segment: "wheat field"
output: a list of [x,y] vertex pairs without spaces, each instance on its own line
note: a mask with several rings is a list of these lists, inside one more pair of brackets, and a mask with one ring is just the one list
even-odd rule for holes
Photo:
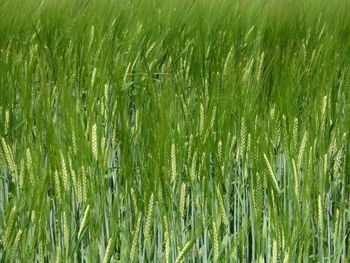
[[311,262],[350,263],[350,171],[349,156],[350,93],[350,1],[294,0],[171,0],[0,0],[0,262],[113,263],[153,262],[168,263],[175,262],[306,263]]

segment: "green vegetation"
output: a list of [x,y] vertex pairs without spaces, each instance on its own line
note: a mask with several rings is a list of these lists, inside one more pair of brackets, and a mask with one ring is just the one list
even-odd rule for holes
[[0,262],[163,262],[233,262],[282,262],[309,262],[350,263],[350,189],[349,138],[350,116],[350,2],[346,0],[323,1],[267,0],[199,0],[195,1],[183,0],[89,0],[0,0]]

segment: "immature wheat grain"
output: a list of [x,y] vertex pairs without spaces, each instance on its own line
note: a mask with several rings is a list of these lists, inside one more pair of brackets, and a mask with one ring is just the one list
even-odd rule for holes
[[260,82],[261,80],[261,78],[263,74],[263,69],[265,57],[265,52],[263,51],[260,56],[259,58],[259,62],[257,76],[257,81]]
[[150,250],[151,241],[150,238],[151,233],[152,219],[154,203],[154,198],[153,193],[152,193],[150,198],[148,206],[148,210],[146,220],[145,228],[144,232],[145,242],[147,249]]
[[105,109],[107,109],[109,105],[108,106],[109,102],[109,88],[110,86],[107,82],[104,87],[104,103]]
[[209,127],[210,127],[210,132],[212,132],[216,118],[217,107],[215,105],[212,112],[212,114]]
[[83,202],[86,202],[87,201],[88,191],[88,182],[87,177],[86,170],[84,166],[82,166],[81,169],[82,183],[80,180],[81,185],[80,188],[81,186],[83,196],[82,196],[83,198]]
[[326,116],[327,100],[327,96],[324,96],[323,98],[321,112],[321,121],[320,119],[321,123],[320,128],[321,132],[323,132],[325,127],[326,120]]
[[92,152],[95,159],[96,161],[98,158],[98,147],[97,143],[98,145],[97,138],[97,126],[95,122],[92,127],[92,139],[91,143],[92,141],[91,147],[92,145]]
[[323,175],[325,179],[327,175],[328,165],[328,156],[326,153],[323,158]]
[[22,190],[24,182],[25,167],[25,164],[23,159],[21,159],[20,162],[20,167],[18,176],[18,180],[17,182],[19,186]]
[[56,256],[55,263],[62,263],[62,259],[61,250],[59,246],[57,246],[56,249]]
[[131,194],[131,198],[134,209],[135,215],[138,215],[138,209],[136,196],[133,188],[132,187],[130,192]]
[[278,254],[277,243],[277,242],[274,238],[272,246],[272,258],[271,262],[273,263],[277,263]]
[[180,252],[175,262],[176,263],[180,263],[184,256],[191,247],[192,247],[193,243],[192,241],[188,241]]
[[331,136],[331,141],[329,146],[329,150],[328,151],[331,158],[333,158],[335,153],[337,152],[337,130],[333,130]]
[[318,195],[318,229],[320,234],[322,235],[323,231],[323,211],[322,200],[321,195]]
[[273,182],[275,189],[276,187],[277,192],[281,192],[280,191],[277,180],[274,173],[272,168],[270,164],[266,155],[264,153],[263,156],[264,154],[264,159],[266,163],[269,173]]
[[7,224],[5,232],[4,231],[2,242],[3,240],[3,245],[5,248],[9,245],[10,239],[10,237],[12,233],[16,220],[17,216],[17,208],[15,205],[11,210]]
[[89,51],[90,50],[93,42],[94,40],[95,31],[95,27],[93,26],[91,26],[90,33],[90,37],[88,47]]
[[234,155],[233,151],[236,141],[236,136],[232,136],[232,137],[229,150],[229,157],[228,161],[231,162],[234,157]]
[[153,42],[147,50],[145,54],[146,59],[147,58],[153,50],[156,44],[156,42],[154,42],[154,44]]
[[255,60],[253,59],[255,58],[251,58],[246,65],[246,66],[243,72],[243,76],[242,78],[243,82],[247,82],[251,74],[252,68],[253,65]]
[[299,182],[298,173],[295,163],[294,159],[292,159],[292,163],[294,179],[294,190],[297,201],[298,203],[299,201]]
[[114,242],[114,237],[112,237],[114,236],[110,237],[108,243],[105,254],[103,261],[103,263],[109,263],[113,252]]
[[333,233],[334,241],[335,245],[338,241],[338,232],[340,219],[339,210],[337,207],[335,210],[335,223]]
[[44,247],[44,241],[43,241],[39,243],[39,263],[43,263],[45,262],[44,260],[45,256],[44,252],[45,254]]
[[26,164],[29,175],[31,185],[34,186],[34,175],[32,159],[31,153],[29,148],[27,148],[26,153]]
[[74,156],[77,156],[77,144],[76,133],[74,128],[72,119],[71,118],[71,123],[72,131],[71,129],[72,139],[72,145]]
[[200,168],[201,169],[205,169],[205,167],[206,163],[205,165],[206,159],[206,152],[203,152],[201,157]]
[[83,232],[86,226],[88,217],[89,215],[90,209],[90,205],[88,205],[85,210],[80,226],[78,233],[78,239],[80,239]]
[[69,243],[70,232],[70,228],[67,214],[64,210],[63,215],[63,220],[64,236],[64,243],[66,248],[68,249]]
[[209,103],[209,84],[207,79],[205,79],[204,88],[204,103],[206,108],[208,107]]
[[56,169],[54,172],[54,181],[56,197],[58,204],[62,204],[61,188],[59,175]]
[[217,148],[217,156],[220,167],[222,164],[222,142],[223,141],[219,140]]
[[86,196],[87,194],[85,188],[86,190],[86,177],[84,172],[82,167],[77,176],[77,198],[80,205],[86,201]]
[[98,68],[94,67],[91,78],[91,87],[94,87],[95,81],[96,79],[97,69]]
[[18,247],[22,236],[23,231],[21,228],[17,233],[12,249],[11,255],[10,257],[10,261],[11,263],[15,261],[15,259]]
[[5,113],[4,129],[4,134],[7,134],[9,130],[9,124],[10,120],[9,122],[10,119],[9,110],[6,110]]
[[341,166],[343,154],[343,150],[341,146],[335,156],[333,169],[333,173],[336,175],[338,173]]
[[99,153],[100,151],[103,157],[103,161],[106,153],[107,148],[106,145],[106,139],[104,135],[101,136],[101,142],[100,149]]
[[213,262],[217,262],[217,261],[219,257],[219,250],[218,235],[217,228],[215,220],[212,224],[212,230],[213,238],[212,236],[213,242]]
[[[71,164],[70,163],[71,170],[70,170],[72,181],[74,191],[75,195],[75,196],[77,199],[79,203],[81,203],[81,199],[80,201],[78,195],[79,189],[78,178],[75,172],[72,168]],[[71,162],[71,159],[69,159],[69,162]]]
[[253,26],[250,27],[246,34],[244,38],[244,45],[247,46],[248,44],[248,40],[251,34],[255,28],[254,24]]
[[170,244],[169,229],[167,223],[168,221],[165,215],[163,218],[165,223],[164,240],[164,247],[163,258],[162,262],[164,263],[168,263],[169,261],[169,254]]
[[182,183],[180,194],[180,201],[179,212],[181,217],[184,217],[185,211],[186,194],[186,183]]
[[130,193],[131,197],[131,201],[135,211],[135,215],[138,215],[139,213],[139,211],[137,207],[137,201],[135,193],[134,188],[131,188]]
[[176,169],[176,150],[175,143],[172,143],[171,148],[171,179],[172,183],[175,183],[176,181],[177,172]]
[[130,252],[130,257],[129,257],[131,262],[135,261],[134,260],[136,250],[137,246],[139,233],[141,222],[141,214],[139,214],[139,215],[134,232],[131,245]]
[[304,155],[305,148],[307,139],[307,132],[305,132],[303,137],[302,140],[300,147],[299,154],[298,153],[297,169],[300,170],[302,162]]
[[259,173],[257,172],[255,176],[256,180],[252,184],[252,200],[253,214],[255,218],[257,218],[261,211],[262,199],[262,192],[261,179]]
[[188,145],[188,162],[190,162],[191,155],[192,155],[193,140],[193,136],[194,135],[190,134]]
[[287,124],[287,118],[283,113],[282,118],[282,132],[281,130],[282,138],[282,143],[284,147],[287,147],[288,142],[288,138],[290,138],[289,133],[288,135]]
[[223,200],[220,190],[218,186],[216,186],[216,192],[218,200],[219,205],[219,209],[222,219],[223,222],[227,227],[229,223],[228,220],[226,213],[226,212]]
[[0,165],[6,165],[7,164],[3,151],[2,147],[0,147]]
[[197,152],[194,152],[193,159],[192,157],[192,162],[190,172],[190,177],[192,182],[194,182],[194,181],[196,178],[196,174],[197,158]]
[[4,138],[1,138],[3,153],[5,157],[6,162],[11,173],[15,176],[16,176],[16,173],[17,169],[16,165],[14,161],[13,154],[10,147],[9,147]]
[[281,126],[279,122],[275,125],[275,127],[273,133],[272,143],[274,147],[275,148],[277,149],[280,143],[281,139]]
[[298,138],[299,124],[298,118],[294,118],[293,128],[293,132],[292,137],[293,141],[292,142],[293,150],[296,151],[298,142]]
[[129,62],[125,71],[123,79],[123,83],[127,83],[128,78],[129,74],[130,71],[132,66],[132,62]]
[[68,175],[67,171],[66,164],[63,153],[62,152],[61,150],[60,153],[61,161],[62,177],[63,185],[65,192],[68,192],[69,188]]
[[240,140],[240,144],[239,153],[240,157],[242,157],[244,156],[244,152],[246,147],[246,124],[245,119],[243,116],[241,119]]
[[253,159],[251,155],[252,154],[251,149],[251,135],[252,134],[248,133],[247,140],[246,155],[247,160],[248,158],[246,165],[247,166],[251,166],[252,164]]
[[200,105],[200,113],[199,118],[200,116],[199,125],[199,135],[202,135],[204,130],[204,107],[202,103]]

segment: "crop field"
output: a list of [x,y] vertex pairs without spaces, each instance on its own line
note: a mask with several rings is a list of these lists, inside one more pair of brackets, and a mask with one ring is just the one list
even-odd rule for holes
[[350,0],[250,0],[0,0],[0,262],[9,263],[98,263],[181,263],[293,263],[350,263],[350,255]]

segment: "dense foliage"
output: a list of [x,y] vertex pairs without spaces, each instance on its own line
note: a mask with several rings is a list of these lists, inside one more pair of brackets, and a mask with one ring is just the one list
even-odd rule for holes
[[267,0],[190,0],[99,0],[0,0],[0,9],[0,262],[7,262],[225,262],[343,262],[350,262],[350,181],[349,170],[350,84],[350,2],[346,0],[323,1]]

